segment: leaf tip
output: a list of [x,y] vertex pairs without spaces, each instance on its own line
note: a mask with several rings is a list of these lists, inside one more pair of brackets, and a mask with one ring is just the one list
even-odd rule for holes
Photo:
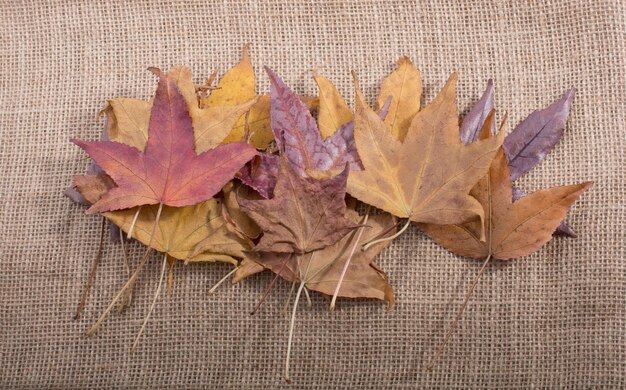
[[250,60],[249,51],[251,47],[251,43],[247,42],[249,43],[244,44],[243,49],[242,47],[241,62],[249,62]]
[[410,66],[414,65],[412,61],[409,56],[404,55],[399,58],[396,63],[398,67],[400,67],[404,65],[408,65]]
[[156,67],[148,67],[147,70],[151,72],[157,76],[157,77],[162,78],[164,75],[160,68]]

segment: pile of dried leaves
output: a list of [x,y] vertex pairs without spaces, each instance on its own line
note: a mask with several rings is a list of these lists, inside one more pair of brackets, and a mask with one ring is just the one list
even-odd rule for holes
[[[563,220],[570,206],[592,183],[561,186],[528,194],[511,183],[540,163],[562,137],[574,93],[573,89],[544,110],[535,111],[505,136],[504,121],[496,127],[492,83],[460,124],[455,100],[457,75],[452,74],[437,97],[421,109],[421,74],[407,57],[399,59],[396,70],[383,80],[375,111],[367,105],[354,74],[356,93],[354,114],[329,80],[316,75],[320,98],[298,97],[271,69],[266,69],[271,82],[270,95],[256,95],[254,70],[246,46],[239,64],[226,72],[214,87],[216,72],[209,77],[205,85],[194,85],[189,68],[176,67],[167,72],[150,69],[159,79],[155,95],[151,101],[122,98],[111,99],[103,111],[108,120],[101,141],[73,141],[95,160],[86,175],[76,176],[66,194],[79,203],[90,205],[87,214],[100,214],[110,222],[112,236],[118,240],[136,239],[148,247],[136,269],[88,334],[93,335],[112,308],[129,306],[135,281],[154,250],[163,254],[161,277],[151,306],[133,345],[134,351],[159,295],[166,271],[178,260],[186,262],[230,262],[235,268],[222,281],[234,274],[233,283],[267,269],[276,275],[252,312],[257,310],[279,277],[288,281],[296,292],[291,316],[285,377],[289,382],[289,357],[297,307],[301,294],[313,289],[329,297],[331,311],[335,306],[337,297],[374,298],[393,304],[394,292],[385,273],[373,263],[377,255],[413,223],[428,236],[454,254],[484,260],[484,264],[433,361],[441,354],[476,284],[490,261],[517,259],[538,250],[555,235],[576,236]],[[100,255],[94,263],[76,316],[82,311]]]

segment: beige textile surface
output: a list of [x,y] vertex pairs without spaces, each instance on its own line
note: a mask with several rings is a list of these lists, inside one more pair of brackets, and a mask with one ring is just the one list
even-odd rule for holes
[[[120,248],[109,242],[82,320],[71,319],[97,248],[100,221],[61,195],[72,175],[83,172],[89,160],[68,138],[96,139],[103,125],[94,118],[108,98],[120,96],[149,98],[156,84],[147,66],[190,65],[200,83],[215,67],[224,70],[237,62],[242,44],[250,41],[261,91],[269,90],[261,65],[271,65],[298,93],[316,93],[310,70],[318,66],[351,101],[353,94],[349,71],[355,68],[370,99],[376,95],[378,84],[400,55],[409,55],[423,72],[425,101],[431,100],[451,71],[459,71],[459,107],[463,113],[483,91],[487,78],[495,78],[497,109],[510,115],[509,129],[531,111],[556,99],[571,85],[578,89],[566,134],[551,156],[519,183],[526,190],[590,180],[597,183],[573,208],[567,220],[579,234],[579,239],[555,239],[536,254],[513,262],[493,264],[481,281],[460,326],[434,373],[425,368],[481,263],[449,254],[412,228],[379,259],[397,291],[396,307],[389,313],[381,302],[341,300],[338,312],[329,314],[325,299],[315,295],[312,306],[299,308],[292,362],[293,388],[357,388],[472,387],[488,388],[626,386],[626,272],[624,247],[625,99],[624,3],[620,1],[583,1],[475,2],[435,0],[422,2],[365,1],[81,2],[4,2],[0,7],[1,70],[0,109],[0,388],[288,388],[281,380],[289,321],[280,311],[290,286],[282,282],[254,318],[247,314],[270,279],[266,273],[234,286],[224,286],[210,298],[206,290],[230,268],[224,264],[177,266],[173,295],[160,299],[136,355],[128,352],[156,287],[160,263],[152,260],[139,281],[134,306],[124,315],[112,315],[93,339],[83,335],[126,280]],[[130,253],[136,260],[142,251],[137,244]]]

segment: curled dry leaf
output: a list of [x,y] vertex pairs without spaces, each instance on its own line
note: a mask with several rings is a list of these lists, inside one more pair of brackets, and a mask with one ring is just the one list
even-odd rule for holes
[[387,125],[367,106],[357,83],[356,94],[356,115],[355,140],[364,171],[351,171],[348,180],[348,193],[360,200],[402,218],[407,218],[412,221],[445,224],[482,219],[483,213],[481,205],[468,194],[473,185],[487,172],[492,159],[502,142],[503,132],[494,138],[476,142],[470,145],[463,145],[458,136],[459,129],[455,95],[456,75],[452,75],[438,96],[427,106],[414,116],[403,142],[394,136]]
[[247,144],[237,143],[222,145],[199,154],[194,151],[194,132],[186,103],[173,78],[156,70],[159,82],[152,109],[145,152],[123,143],[115,142],[87,142],[75,140],[115,182],[117,187],[113,188],[89,209],[88,213],[102,212],[128,208],[141,205],[162,204],[178,207],[192,205],[210,198],[224,186],[246,162],[256,155],[256,150]]

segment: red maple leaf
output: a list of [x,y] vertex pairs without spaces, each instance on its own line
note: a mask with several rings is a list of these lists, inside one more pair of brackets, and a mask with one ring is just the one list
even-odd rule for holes
[[149,124],[147,145],[144,152],[122,143],[108,141],[88,142],[77,140],[72,141],[85,150],[106,173],[113,179],[117,186],[108,191],[100,200],[87,210],[88,214],[129,208],[141,205],[160,204],[177,207],[193,205],[210,198],[218,192],[257,152],[251,145],[240,142],[226,144],[196,155],[194,141],[194,132],[187,105],[174,80],[157,69],[150,69],[160,78],[154,100]]

